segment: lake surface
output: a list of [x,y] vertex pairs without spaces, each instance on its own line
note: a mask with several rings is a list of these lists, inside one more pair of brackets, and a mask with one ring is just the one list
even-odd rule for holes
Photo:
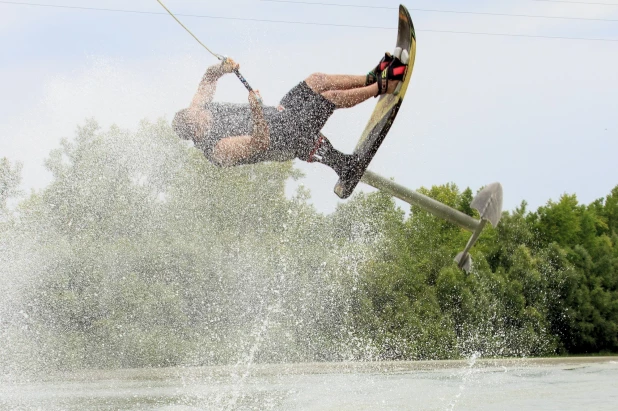
[[44,375],[34,381],[0,379],[0,409],[7,410],[392,410],[618,410],[618,357],[592,357],[583,358],[445,361],[300,364],[214,367],[89,371]]

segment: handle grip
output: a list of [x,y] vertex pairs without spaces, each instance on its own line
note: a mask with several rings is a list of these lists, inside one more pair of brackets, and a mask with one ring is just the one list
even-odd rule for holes
[[[249,92],[253,92],[253,89],[248,82],[240,72],[236,69],[233,70],[233,71],[241,82]],[[262,104],[263,106],[263,102],[260,97],[256,95],[256,97],[261,106]]]
[[233,70],[233,71],[241,82],[246,88],[249,92],[254,91],[248,82],[240,72],[236,69]]
[[[253,89],[248,82],[244,77],[239,71],[238,69],[234,69],[233,71],[234,73],[249,92],[253,92]],[[219,56],[218,58],[223,62],[227,61],[227,57],[223,56]],[[256,95],[257,101],[261,104],[259,105],[263,105],[263,101],[260,97]]]

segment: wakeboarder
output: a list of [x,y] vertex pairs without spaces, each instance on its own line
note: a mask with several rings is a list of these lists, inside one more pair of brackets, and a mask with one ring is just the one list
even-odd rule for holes
[[193,141],[196,148],[200,149],[209,161],[218,166],[234,166],[269,161],[288,161],[296,158],[309,162],[320,162],[333,168],[340,176],[353,161],[353,155],[347,155],[335,149],[329,141],[321,134],[321,130],[335,110],[353,107],[371,98],[386,94],[393,94],[404,76],[407,65],[387,52],[377,66],[366,75],[334,75],[314,73],[291,89],[282,99],[278,107],[261,106],[259,91],[250,91],[248,104],[213,103],[217,82],[223,75],[238,71],[239,65],[230,58],[225,59],[222,63],[209,67],[203,77],[189,107],[181,110],[175,116],[172,124],[175,132],[181,139]]

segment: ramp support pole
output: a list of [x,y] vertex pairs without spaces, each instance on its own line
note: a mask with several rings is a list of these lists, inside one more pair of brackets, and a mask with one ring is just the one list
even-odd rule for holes
[[482,219],[478,220],[429,197],[396,183],[367,169],[361,181],[381,191],[406,202],[411,205],[415,205],[432,214],[455,224],[473,233],[463,252],[459,253],[455,259],[459,267],[468,272],[472,269],[472,262],[469,251],[478,239],[488,220],[495,227],[501,218],[503,189],[500,183],[493,183],[483,188],[472,201],[471,207],[478,211]]

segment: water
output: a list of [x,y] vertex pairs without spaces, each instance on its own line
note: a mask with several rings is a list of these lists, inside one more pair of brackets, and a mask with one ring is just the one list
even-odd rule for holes
[[545,409],[568,410],[615,410],[618,404],[618,357],[499,360],[438,361],[434,362],[352,363],[331,363],[252,366],[248,373],[246,366],[89,371],[48,375],[37,380],[4,380],[0,385],[0,409],[15,410],[291,410],[497,410]]

